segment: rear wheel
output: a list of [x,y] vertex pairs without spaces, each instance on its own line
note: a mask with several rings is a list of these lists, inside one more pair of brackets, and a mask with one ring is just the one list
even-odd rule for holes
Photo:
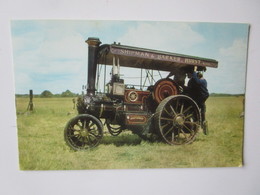
[[187,96],[183,95],[178,95],[176,96],[171,96],[163,100],[159,105],[156,110],[155,117],[155,125],[158,132],[162,139],[167,143],[171,145],[177,145],[188,144],[194,141],[195,137],[198,132],[200,124],[200,112],[198,107],[196,103],[192,99]]
[[68,146],[74,150],[84,150],[95,147],[99,144],[103,136],[103,126],[99,119],[91,115],[87,114],[81,114],[71,119],[67,124],[64,130],[64,138]]

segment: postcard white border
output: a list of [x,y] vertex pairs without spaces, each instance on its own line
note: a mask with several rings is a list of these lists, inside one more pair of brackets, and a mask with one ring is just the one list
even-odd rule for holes
[[[82,192],[86,194],[188,194],[202,194],[260,194],[260,181],[260,129],[259,124],[260,102],[258,86],[260,82],[259,72],[260,34],[260,1],[236,0],[227,1],[223,0],[214,1],[188,0],[183,1],[173,0],[134,0],[130,1],[118,0],[79,0],[71,1],[63,0],[55,1],[47,0],[43,1],[39,0],[12,0],[0,2],[0,70],[1,77],[0,125],[0,194],[76,194]],[[10,19],[79,19],[136,20],[147,20],[176,21],[249,23],[251,27],[250,32],[248,65],[247,74],[245,135],[244,156],[244,168],[212,168],[178,169],[120,170],[106,170],[96,171],[92,170],[80,171],[19,171],[15,109],[14,89],[10,24]]]

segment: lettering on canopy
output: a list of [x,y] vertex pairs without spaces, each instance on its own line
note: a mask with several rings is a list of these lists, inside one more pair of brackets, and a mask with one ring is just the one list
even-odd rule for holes
[[158,53],[151,51],[152,52],[146,51],[135,50],[131,49],[121,48],[112,47],[111,45],[110,49],[111,53],[116,55],[120,55],[127,56],[143,58],[162,61],[176,62],[176,63],[193,65],[202,66],[213,67],[217,67],[217,61],[211,60],[200,59],[194,58],[187,56],[178,56],[177,54],[175,57],[173,53],[172,55],[166,54]]

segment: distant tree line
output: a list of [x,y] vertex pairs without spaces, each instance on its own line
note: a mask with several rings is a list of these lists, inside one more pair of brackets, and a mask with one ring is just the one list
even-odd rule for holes
[[218,93],[211,93],[210,96],[217,97],[224,97],[233,96],[240,97],[238,96],[243,96],[246,94],[232,94]]
[[[40,94],[35,94],[32,96],[37,97],[47,98],[54,97],[77,97],[79,94],[74,93],[69,90],[67,90],[63,92],[60,94],[54,94],[50,91],[49,90],[45,90]],[[16,94],[16,97],[29,97],[29,94]]]
[[[74,93],[69,90],[67,90],[65,91],[60,94],[54,94],[50,91],[49,90],[45,90],[40,94],[34,94],[34,97],[41,97],[45,98],[54,97],[77,97],[79,94]],[[237,96],[243,96],[246,94],[232,94],[216,93],[211,93],[210,96],[215,97],[222,97],[235,96],[239,97]],[[16,94],[16,97],[29,97],[29,94]]]

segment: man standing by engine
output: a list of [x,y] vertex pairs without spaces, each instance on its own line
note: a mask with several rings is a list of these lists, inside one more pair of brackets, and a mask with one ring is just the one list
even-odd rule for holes
[[206,79],[203,78],[203,74],[200,72],[197,73],[197,66],[195,66],[194,69],[193,74],[189,73],[188,76],[190,79],[188,83],[188,94],[197,104],[201,111],[202,125],[203,131],[206,136],[207,132],[207,122],[205,118],[206,107],[205,102],[209,96],[209,93],[207,87],[207,83]]

